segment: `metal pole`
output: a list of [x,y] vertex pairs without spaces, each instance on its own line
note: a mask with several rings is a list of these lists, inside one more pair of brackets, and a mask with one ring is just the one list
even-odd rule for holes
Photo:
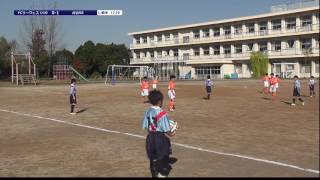
[[34,65],[34,76],[36,79],[36,64],[32,64]]
[[31,55],[29,51],[28,55],[28,59],[29,67],[28,65],[29,69],[29,74],[31,74]]
[[13,84],[14,80],[14,76],[13,78],[14,73],[14,69],[13,64],[14,66],[13,60],[14,62],[14,56],[12,50],[11,52],[11,79]]
[[19,75],[18,66],[20,64],[16,63],[16,85],[18,86],[19,85],[18,82],[19,79],[18,78]]

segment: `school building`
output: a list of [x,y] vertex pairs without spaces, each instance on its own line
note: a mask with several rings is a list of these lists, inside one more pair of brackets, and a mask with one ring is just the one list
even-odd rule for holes
[[173,73],[182,78],[203,79],[209,74],[215,78],[223,78],[227,75],[242,78],[250,78],[252,74],[250,63],[250,53],[259,51],[265,53],[269,59],[269,64],[268,71],[278,74],[284,78],[290,78],[297,74],[300,77],[309,77],[312,75],[319,78],[319,0],[310,0],[292,4],[272,6],[270,12],[263,14],[201,23],[134,32],[128,34],[133,40],[130,46],[133,58],[129,61],[131,65],[147,65],[153,67],[159,76],[166,78]]

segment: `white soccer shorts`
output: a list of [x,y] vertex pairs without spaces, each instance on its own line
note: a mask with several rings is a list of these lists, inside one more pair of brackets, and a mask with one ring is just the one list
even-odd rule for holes
[[149,90],[147,89],[143,89],[141,92],[141,96],[144,96],[142,97],[147,96],[149,95]]
[[269,82],[268,81],[264,81],[264,87],[267,88],[269,87]]
[[168,95],[170,99],[175,99],[175,91],[173,90],[168,90]]

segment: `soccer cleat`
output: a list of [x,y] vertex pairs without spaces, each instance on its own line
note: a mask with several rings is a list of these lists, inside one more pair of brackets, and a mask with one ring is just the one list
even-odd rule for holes
[[304,104],[306,103],[302,102],[302,106],[306,105]]
[[295,106],[294,102],[293,104],[292,102],[291,106]]
[[77,115],[76,114],[75,112],[73,112],[69,114],[73,115]]
[[158,173],[157,177],[160,178],[166,178],[168,176],[163,175],[160,173]]

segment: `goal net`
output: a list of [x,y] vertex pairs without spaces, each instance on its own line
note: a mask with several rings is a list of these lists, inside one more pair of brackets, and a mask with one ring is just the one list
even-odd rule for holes
[[105,84],[109,83],[114,84],[117,82],[122,81],[139,81],[144,77],[152,78],[154,75],[154,71],[152,67],[144,66],[139,66],[121,65],[109,65],[107,71],[105,78]]

